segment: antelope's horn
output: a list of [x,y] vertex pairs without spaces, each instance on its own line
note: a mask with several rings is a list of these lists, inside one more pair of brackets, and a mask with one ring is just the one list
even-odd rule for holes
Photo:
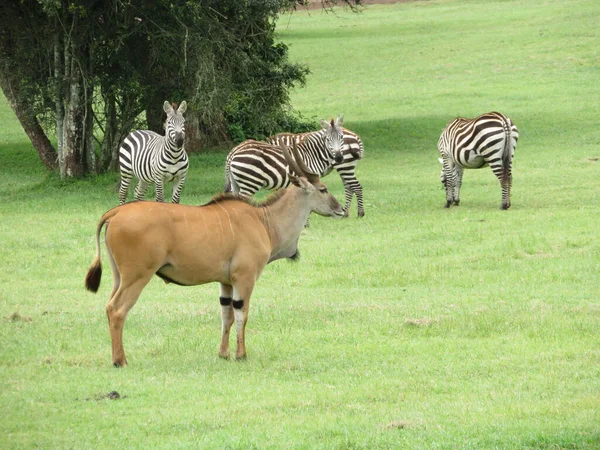
[[300,156],[298,152],[297,147],[295,140],[293,140],[292,147],[293,155],[299,167],[308,180],[310,182],[313,184],[319,181],[319,176],[311,172],[304,162]]

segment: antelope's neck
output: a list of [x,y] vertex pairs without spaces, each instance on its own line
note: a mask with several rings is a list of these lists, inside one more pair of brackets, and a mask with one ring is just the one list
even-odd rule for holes
[[265,207],[264,216],[264,222],[270,236],[272,247],[270,262],[282,258],[289,258],[293,256],[297,253],[297,244],[301,233],[311,212],[308,206],[307,199],[300,189],[292,186],[287,188],[285,194],[273,204]]

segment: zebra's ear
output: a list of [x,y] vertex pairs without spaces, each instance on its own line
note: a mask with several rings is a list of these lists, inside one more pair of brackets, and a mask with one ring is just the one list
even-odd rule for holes
[[343,116],[341,113],[337,118],[335,122],[335,125],[338,127],[342,127],[343,125]]
[[438,158],[439,163],[443,165],[443,159],[442,158]]
[[325,120],[321,119],[320,122],[321,127],[325,129],[329,128],[331,126],[329,122]]
[[163,107],[164,112],[168,114],[169,115],[173,114],[174,112],[172,105],[167,101],[165,101]]
[[184,101],[183,100],[179,106],[178,111],[181,114],[185,113],[185,112],[187,108],[187,104],[185,100]]

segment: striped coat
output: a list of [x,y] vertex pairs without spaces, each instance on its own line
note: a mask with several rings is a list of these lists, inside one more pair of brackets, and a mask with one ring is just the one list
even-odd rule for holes
[[335,168],[340,175],[344,184],[346,196],[345,214],[347,215],[353,195],[357,196],[359,218],[364,215],[362,188],[355,175],[356,162],[364,156],[364,148],[360,137],[351,131],[341,127],[342,119],[341,115],[336,121],[329,124],[338,137],[333,151],[328,149],[324,139],[312,139],[317,135],[325,130],[326,122],[322,122],[323,130],[317,132],[296,134],[288,133],[283,133],[270,137],[266,144],[255,141],[246,141],[234,148],[228,156],[226,164],[226,191],[238,192],[246,196],[251,196],[261,188],[274,189],[285,187],[289,184],[287,169],[280,145],[291,147],[292,141],[296,142],[299,153],[311,172],[323,176],[327,175]]
[[473,119],[457,118],[451,121],[444,129],[438,142],[438,149],[441,157],[442,171],[440,176],[446,192],[446,209],[453,204],[458,205],[460,201],[459,197],[464,169],[481,168],[489,165],[501,184],[502,192],[502,198],[501,209],[508,209],[510,205],[510,193],[512,185],[512,162],[519,135],[516,127],[508,117],[498,112],[490,112]]
[[126,201],[129,185],[132,178],[136,177],[139,181],[134,194],[134,200],[142,200],[147,189],[150,184],[155,184],[156,190],[156,202],[164,202],[164,185],[169,182],[173,182],[172,203],[179,203],[181,191],[186,177],[189,164],[188,158],[183,145],[185,137],[184,119],[183,114],[188,106],[184,100],[177,110],[165,100],[164,111],[168,114],[165,126],[165,137],[149,130],[137,130],[132,132],[126,137],[119,150],[119,163],[121,174],[119,194],[120,205]]

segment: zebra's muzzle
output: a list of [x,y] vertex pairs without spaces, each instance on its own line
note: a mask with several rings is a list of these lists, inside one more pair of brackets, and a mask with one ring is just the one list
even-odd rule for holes
[[344,158],[340,151],[334,155],[334,159],[335,163],[339,163],[338,164],[342,162]]
[[178,133],[177,135],[176,133],[175,139],[174,141],[177,147],[180,148],[183,146],[184,142],[184,136],[182,133]]

